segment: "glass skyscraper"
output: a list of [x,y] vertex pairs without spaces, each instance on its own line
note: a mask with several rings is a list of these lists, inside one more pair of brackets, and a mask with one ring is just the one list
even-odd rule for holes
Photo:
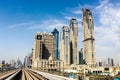
[[59,43],[59,31],[55,28],[52,33],[54,36],[55,41],[54,39],[55,50],[54,55],[54,59],[57,60],[59,59],[59,53],[58,49]]

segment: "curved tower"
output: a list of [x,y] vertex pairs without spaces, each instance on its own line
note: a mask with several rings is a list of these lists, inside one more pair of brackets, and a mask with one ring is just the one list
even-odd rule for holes
[[82,30],[83,44],[83,57],[85,61],[85,64],[89,65],[91,67],[95,67],[96,63],[95,49],[95,45],[94,32],[94,27],[92,15],[91,11],[88,9],[83,9],[82,12]]

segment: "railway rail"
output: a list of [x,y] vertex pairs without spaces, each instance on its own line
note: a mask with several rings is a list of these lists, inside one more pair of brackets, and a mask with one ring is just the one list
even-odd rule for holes
[[29,70],[27,69],[23,69],[22,72],[23,72],[22,76],[22,80],[50,80],[37,73]]
[[1,77],[0,76],[0,80],[76,80],[74,79],[68,78],[60,76],[47,73],[38,71],[36,70],[29,69],[23,68],[24,69],[20,69],[12,72],[8,74]]
[[15,71],[14,71],[5,75],[0,77],[0,80],[20,80],[21,77],[19,76],[23,73],[22,72],[21,70],[17,70]]

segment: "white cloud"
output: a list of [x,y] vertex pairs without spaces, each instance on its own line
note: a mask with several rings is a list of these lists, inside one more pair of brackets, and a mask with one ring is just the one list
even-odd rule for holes
[[64,21],[53,18],[48,19],[44,20],[43,20],[39,22],[40,21],[34,22],[30,22],[15,24],[7,27],[10,28],[15,28],[24,27],[24,29],[30,30],[34,30],[45,31],[50,32],[55,28],[57,28],[59,30],[64,26],[66,25]]
[[98,27],[95,27],[96,32],[95,36],[96,34],[96,45],[97,51],[96,51],[99,56],[104,56],[104,55],[108,57],[110,57],[114,58],[118,63],[117,59],[120,58],[116,55],[120,54],[120,48],[119,50],[120,46],[120,23],[119,25],[120,21],[120,8],[119,10],[120,5],[116,5],[116,4],[109,3],[109,0],[102,0],[100,4],[100,5],[95,8],[95,12],[97,12],[98,18],[99,18],[97,23],[98,23],[100,24],[96,26]]
[[82,14],[82,11],[80,10],[76,10],[72,12],[75,14]]
[[55,28],[57,28],[59,31],[63,26],[67,25],[61,20],[55,19],[50,19],[46,20],[43,20],[43,21],[33,25],[27,28],[30,29],[40,29],[40,30],[49,32],[53,30]]
[[108,0],[100,0],[100,5],[95,8],[98,9],[103,7],[110,1]]
[[81,18],[74,17],[70,16],[64,16],[65,19],[69,20],[73,18],[77,19],[78,22],[81,22],[82,21]]
[[34,24],[33,22],[29,22],[25,23],[21,23],[8,26],[8,28],[14,28],[21,27]]
[[66,16],[64,18],[69,20],[73,17]]

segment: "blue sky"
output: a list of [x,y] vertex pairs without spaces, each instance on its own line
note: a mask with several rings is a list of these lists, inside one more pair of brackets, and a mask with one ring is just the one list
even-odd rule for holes
[[65,25],[69,26],[69,19],[73,17],[77,19],[79,23],[79,51],[82,46],[81,23],[81,15],[82,17],[81,10],[83,8],[90,8],[93,14],[95,29],[96,47],[96,51],[97,61],[102,61],[106,59],[108,57],[113,58],[117,61],[119,59],[120,55],[120,30],[119,32],[120,26],[120,1],[118,0],[69,0],[0,0],[0,37],[1,35],[0,42],[0,61],[4,59],[8,61],[12,59],[16,59],[18,58],[23,59],[25,55],[26,55],[30,52],[33,47],[34,34],[37,32],[47,32],[49,33],[56,27],[59,31],[63,25]]

